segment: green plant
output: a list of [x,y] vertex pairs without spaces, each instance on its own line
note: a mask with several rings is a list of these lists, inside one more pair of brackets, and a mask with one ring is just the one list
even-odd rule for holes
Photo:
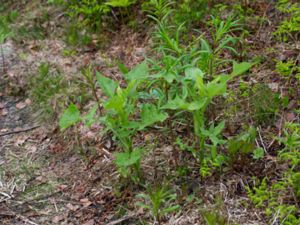
[[41,63],[38,68],[38,74],[30,77],[29,84],[30,87],[29,92],[29,97],[34,101],[34,106],[39,112],[42,117],[51,118],[55,113],[55,111],[50,102],[58,98],[66,91],[65,89],[66,83],[59,71],[51,70],[49,63]]
[[290,39],[296,39],[296,35],[295,34],[299,33],[300,29],[300,7],[299,3],[292,3],[292,1],[288,0],[279,0],[277,4],[277,9],[286,15],[284,19],[280,24],[277,29],[274,33],[275,37],[284,41],[288,41]]
[[224,217],[217,212],[211,212],[213,211],[209,212],[211,211],[202,213],[204,218],[207,225],[225,225],[229,224],[227,222],[227,218]]
[[[124,74],[125,79],[127,82],[127,86],[121,88],[118,83],[111,79],[104,76],[97,72],[96,75],[97,82],[107,99],[99,100],[94,89],[93,93],[97,104],[86,116],[81,116],[79,111],[75,105],[71,104],[67,110],[62,114],[60,121],[60,126],[63,130],[80,122],[91,124],[94,121],[99,122],[105,125],[105,129],[104,131],[112,134],[115,141],[117,141],[124,152],[115,154],[115,161],[121,173],[124,177],[128,177],[132,168],[136,172],[136,176],[129,176],[136,182],[140,174],[140,161],[142,150],[134,146],[133,139],[137,132],[143,130],[147,127],[159,122],[162,122],[169,116],[163,112],[154,104],[146,103],[140,104],[138,100],[144,94],[139,89],[149,76],[148,67],[145,61],[130,71]],[[92,90],[94,87],[93,75],[89,69],[84,73]],[[102,105],[104,112],[100,117],[96,117],[97,106],[100,112],[102,111]]]
[[212,31],[211,33],[212,37],[212,42],[210,46],[209,42],[203,38],[201,40],[201,49],[202,53],[200,57],[200,63],[203,65],[208,65],[208,67],[203,69],[208,72],[210,76],[214,75],[215,71],[214,71],[216,67],[229,60],[224,60],[220,58],[220,54],[226,50],[228,50],[236,54],[237,54],[236,50],[230,45],[237,42],[238,38],[232,36],[230,33],[237,31],[242,29],[240,23],[239,25],[239,20],[235,20],[230,16],[224,21],[216,17],[212,17],[211,23]]
[[177,3],[172,16],[173,23],[178,26],[180,24],[185,23],[185,30],[191,30],[194,26],[198,25],[199,21],[204,20],[205,15],[209,12],[209,7],[207,7],[209,0],[194,1],[192,0],[185,0]]
[[[202,216],[204,220],[206,225],[229,225],[228,218],[222,213],[224,206],[224,201],[222,197],[218,195],[214,198],[214,205],[209,207],[210,208],[204,207],[204,208],[200,210],[201,216]],[[232,224],[234,223],[229,223]]]
[[[216,160],[216,149],[217,145],[225,143],[221,139],[217,138],[224,126],[223,122],[216,127],[212,126],[208,129],[206,127],[206,120],[205,113],[208,107],[216,96],[223,96],[226,92],[227,86],[227,82],[233,78],[247,71],[252,65],[251,63],[233,63],[233,72],[229,75],[222,74],[215,77],[212,81],[208,82],[205,81],[204,73],[200,69],[193,67],[187,68],[185,71],[185,76],[177,76],[177,81],[183,91],[180,97],[178,92],[173,92],[171,87],[167,95],[170,98],[166,100],[166,104],[162,105],[162,109],[173,110],[179,112],[187,112],[191,114],[193,119],[194,134],[198,138],[197,145],[199,149],[197,157],[200,163],[204,160],[206,147],[205,141],[207,137],[212,141],[213,145],[211,149],[211,158]],[[177,91],[179,87],[174,85]]]
[[298,123],[286,123],[285,126],[284,132],[284,136],[278,139],[285,147],[284,148],[280,153],[279,157],[283,160],[289,161],[290,165],[291,165],[291,169],[297,169],[300,164],[300,154],[299,150],[300,142],[300,124]]
[[9,28],[7,23],[3,20],[0,20],[0,44],[3,44],[8,37],[10,36],[11,32]]
[[[292,77],[294,74],[297,79],[300,75],[300,67],[298,66],[297,66],[296,62],[292,60],[288,60],[287,62],[279,61],[276,64],[276,71],[281,75],[288,79],[292,78]],[[300,79],[299,80],[300,82]]]
[[278,93],[274,93],[267,85],[263,84],[258,84],[256,85],[250,89],[250,97],[249,101],[250,105],[250,110],[253,118],[257,125],[258,124],[263,124],[269,122],[273,122],[283,102]]
[[[124,88],[117,87],[117,84],[111,80],[100,75],[97,76],[98,82],[101,88],[109,98],[104,104],[104,107],[107,111],[106,115],[102,118],[102,122],[106,125],[107,129],[113,132],[114,135],[125,150],[130,152],[132,149],[132,136],[134,136],[137,131],[142,130],[146,127],[158,122],[162,122],[167,118],[167,114],[162,112],[155,105],[146,103],[137,106],[138,102],[137,101],[142,93],[138,91],[139,86],[142,84],[149,75],[147,64],[144,62],[126,74],[124,76],[128,83],[128,87]],[[136,121],[131,119],[138,111],[141,117]]]
[[136,3],[136,0],[85,0],[81,1],[73,0],[66,1],[56,0],[52,0],[47,3],[51,4],[55,4],[64,6],[67,11],[68,16],[77,21],[74,25],[78,29],[82,30],[82,26],[93,31],[98,30],[103,27],[106,22],[110,19],[114,18],[118,20],[117,15],[118,15],[115,11],[117,8],[123,22],[123,14],[124,14],[122,10],[125,9],[125,13],[128,17],[129,15],[128,7]]
[[230,139],[229,140],[227,144],[229,160],[232,162],[233,162],[239,157],[242,155],[245,155],[251,153],[255,150],[255,145],[256,131],[254,127],[250,127],[244,132]]
[[281,174],[280,178],[271,183],[265,178],[257,185],[253,188],[247,187],[247,192],[250,199],[256,207],[265,208],[265,213],[271,221],[276,216],[278,223],[285,225],[296,225],[300,223],[298,202],[299,198],[300,182],[299,168],[300,164],[300,155],[299,151],[300,141],[300,125],[296,123],[288,123],[285,126],[283,137],[278,140],[285,146],[279,153],[279,158],[282,163],[286,164],[285,170]]
[[168,0],[148,0],[150,1],[145,1],[142,5],[142,10],[149,14],[149,15],[153,16],[159,20],[160,20],[166,15],[170,13],[171,9],[171,7],[175,2]]
[[92,42],[92,38],[91,37],[87,32],[81,31],[78,28],[76,24],[71,24],[65,28],[65,41],[68,45],[76,47],[80,46],[84,46],[89,44]]
[[154,37],[155,37],[157,41],[156,46],[157,44],[156,50],[162,54],[162,61],[166,57],[170,59],[170,55],[176,59],[172,61],[177,61],[177,64],[181,63],[183,68],[189,64],[198,67],[203,71],[211,76],[215,75],[217,67],[224,63],[231,61],[220,57],[225,50],[228,50],[236,54],[237,53],[233,46],[237,42],[238,38],[232,36],[230,33],[241,29],[241,25],[239,24],[239,20],[235,20],[231,17],[229,17],[224,21],[213,17],[211,21],[212,30],[211,34],[212,38],[212,44],[202,35],[195,39],[186,47],[181,41],[181,34],[184,27],[185,23],[180,24],[175,30],[173,25],[168,25],[168,19],[169,15],[167,14],[160,20],[152,17],[157,23],[157,30]]
[[289,180],[285,178],[271,185],[268,185],[267,180],[263,179],[261,183],[252,189],[247,188],[247,192],[250,199],[256,207],[261,208],[265,208],[265,213],[271,222],[273,220],[272,217],[276,219],[280,224],[287,225],[297,225],[300,221],[297,215],[299,209],[296,204],[292,204],[288,202],[285,198],[289,195],[289,188],[291,184]]
[[117,166],[122,177],[127,178],[129,177],[132,181],[138,184],[140,181],[141,175],[140,164],[142,155],[144,150],[140,148],[136,148],[131,151],[132,152],[127,151],[119,153],[114,153],[115,159],[115,163]]
[[159,225],[162,224],[162,219],[166,214],[179,210],[180,206],[175,203],[176,198],[176,194],[173,194],[171,190],[166,186],[159,186],[155,188],[154,189],[150,187],[147,188],[147,193],[145,194],[140,194],[136,196],[144,200],[144,202],[136,202],[138,206],[148,210],[150,211],[154,219]]

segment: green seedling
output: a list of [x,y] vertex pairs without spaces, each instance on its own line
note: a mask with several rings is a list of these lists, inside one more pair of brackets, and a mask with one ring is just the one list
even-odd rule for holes
[[230,161],[233,161],[241,155],[244,155],[252,153],[255,149],[255,145],[256,131],[254,127],[250,127],[247,131],[233,138],[229,139],[227,149],[228,147],[228,152]]
[[[97,72],[96,75],[97,83],[106,97],[101,100],[96,97],[97,105],[92,108],[85,116],[81,116],[77,107],[72,103],[64,112],[59,123],[62,130],[66,129],[81,122],[89,126],[95,122],[99,122],[105,125],[105,129],[104,132],[108,132],[112,134],[114,139],[119,145],[123,149],[123,153],[117,153],[115,162],[119,169],[121,175],[127,178],[130,174],[131,169],[133,169],[137,175],[131,176],[136,183],[140,175],[140,160],[142,151],[138,148],[135,148],[132,141],[137,132],[141,131],[154,124],[159,122],[163,122],[169,116],[154,104],[147,103],[139,104],[139,98],[144,94],[138,90],[146,81],[149,75],[148,67],[145,61],[128,72],[126,70],[122,70],[126,72],[124,75],[127,85],[126,87],[120,87],[118,83],[111,79],[104,76]],[[88,70],[84,73],[92,87],[94,83],[92,75]],[[97,107],[103,107],[103,112],[101,117],[96,117]],[[97,94],[95,90],[93,94]]]
[[284,19],[277,28],[277,29],[274,33],[275,37],[279,39],[280,40],[286,41],[291,40],[296,40],[297,38],[297,34],[299,33],[300,29],[300,6],[299,2],[297,3],[290,0],[279,0],[276,5],[276,8],[281,12],[285,14],[285,18]]
[[[193,68],[187,68],[185,72],[185,76],[181,78],[178,82],[182,88],[182,94],[180,97],[177,93],[173,99],[168,100],[166,104],[161,108],[164,109],[179,111],[184,111],[188,112],[192,114],[194,129],[194,133],[197,138],[198,136],[198,143],[200,151],[198,159],[200,163],[204,159],[205,143],[206,135],[202,132],[206,130],[205,123],[206,122],[205,115],[208,106],[212,103],[213,99],[217,96],[221,96],[225,94],[227,89],[227,82],[236,76],[240,75],[249,70],[252,65],[251,63],[234,63],[232,72],[229,76],[224,74],[218,76],[210,82],[205,82],[204,73],[200,69],[192,67]],[[217,130],[223,127],[220,125]]]
[[145,1],[142,5],[142,10],[146,12],[148,14],[152,16],[153,16],[159,20],[160,20],[166,15],[170,13],[171,7],[175,2],[168,0],[148,0],[150,1]]
[[134,149],[133,151],[129,152],[115,153],[115,162],[122,177],[127,178],[129,177],[134,183],[138,183],[140,182],[141,174],[140,166],[141,158],[143,153],[143,149]]
[[204,38],[201,38],[201,48],[199,58],[200,61],[199,64],[204,71],[208,71],[208,73],[211,77],[215,74],[215,70],[219,65],[228,61],[220,58],[221,53],[227,50],[237,54],[236,50],[232,47],[238,40],[238,38],[231,36],[230,33],[242,29],[240,23],[239,25],[239,20],[235,20],[231,17],[228,17],[224,22],[218,18],[212,17],[211,26],[212,24],[212,30],[211,34],[213,40],[211,44]]
[[150,188],[149,187],[146,194],[140,194],[136,197],[143,199],[145,201],[143,202],[139,202],[138,201],[137,206],[141,207],[150,211],[154,219],[159,225],[162,224],[162,219],[166,214],[174,212],[178,210],[179,210],[180,206],[175,203],[176,198],[176,194],[173,194],[171,190],[168,187],[164,186],[159,186],[154,189]]

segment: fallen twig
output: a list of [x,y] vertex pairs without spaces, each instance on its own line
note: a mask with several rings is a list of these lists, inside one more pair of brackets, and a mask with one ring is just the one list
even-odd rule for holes
[[263,147],[265,153],[268,154],[267,150],[265,145],[260,131],[260,127],[258,128],[257,129],[259,136],[261,144]]
[[128,215],[121,218],[117,220],[107,223],[106,225],[115,225],[123,222],[136,216],[136,214],[131,214],[133,215]]
[[30,131],[40,127],[41,126],[35,126],[25,129],[14,131],[12,131],[0,134],[0,137],[7,136],[8,135],[20,133]]

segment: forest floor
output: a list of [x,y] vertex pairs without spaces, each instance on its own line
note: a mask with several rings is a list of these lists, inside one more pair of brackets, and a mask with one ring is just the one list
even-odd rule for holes
[[[97,146],[96,156],[86,159],[79,155],[67,146],[74,144],[61,139],[54,125],[37,121],[35,111],[31,107],[32,102],[27,96],[12,96],[6,93],[12,90],[3,88],[0,97],[1,114],[0,119],[0,139],[1,159],[0,164],[3,171],[0,184],[1,192],[0,213],[2,224],[78,224],[82,225],[105,224],[123,224],[136,224],[143,212],[128,212],[120,219],[117,214],[122,202],[132,197],[130,192],[120,199],[115,198],[110,180],[112,171],[115,171],[112,154],[101,146]],[[12,79],[13,84],[22,89],[22,73],[34,73],[40,62],[46,61],[60,66],[66,76],[78,73],[79,64],[91,59],[101,65],[103,59],[98,52],[85,54],[71,58],[67,58],[61,55],[64,44],[59,40],[46,39],[41,41],[35,41],[26,46],[12,48],[12,42],[3,47],[12,55],[6,56],[8,67],[7,73]],[[205,201],[205,205],[202,210],[213,208],[222,211],[228,216],[228,220],[238,222],[242,224],[264,224],[259,211],[247,209],[243,206],[247,200],[246,196],[241,196],[233,194],[244,188],[243,174],[229,172],[218,179],[209,181],[202,188],[198,182],[192,182],[188,188],[192,191],[201,190],[201,201]],[[143,53],[146,48],[142,45],[135,46],[135,40],[128,40],[128,31],[124,31],[124,36],[119,37],[113,43],[113,49],[109,51],[113,58],[126,54],[127,65],[133,65],[143,60]],[[193,204],[186,206],[186,211],[169,219],[165,224],[195,224],[201,221],[198,208],[193,209]],[[156,152],[162,163],[169,163],[168,152],[172,152],[172,146],[165,143]],[[105,73],[116,77],[120,76],[115,67],[105,69]],[[88,139],[95,141],[96,130],[86,134]],[[26,60],[19,62],[17,55],[27,54]],[[220,198],[223,202],[215,202],[216,197]],[[13,79],[16,73],[17,80]],[[2,87],[8,84],[2,83]],[[82,130],[83,134],[88,131]]]
[[[74,55],[62,54],[67,47],[63,40],[53,34],[41,40],[22,40],[21,44],[10,41],[3,45],[5,62],[0,73],[0,223],[4,225],[15,224],[47,225],[51,224],[74,225],[94,225],[139,224],[151,216],[134,206],[135,193],[131,189],[118,192],[117,184],[118,176],[114,163],[113,151],[115,146],[110,139],[102,140],[97,135],[101,127],[85,128],[81,125],[78,132],[86,145],[86,155],[78,150],[76,140],[72,139],[72,130],[61,134],[56,121],[52,119],[40,120],[40,113],[27,90],[29,77],[36,74],[41,62],[47,62],[58,70],[69,81],[76,80],[81,68],[90,64],[100,68],[103,74],[118,81],[122,76],[113,62],[121,61],[129,68],[143,61],[151,41],[147,34],[135,32],[124,27],[117,35],[113,36],[109,45],[103,50],[94,49],[94,46],[83,47]],[[250,164],[247,168],[237,164],[234,168],[200,182],[187,176],[184,181],[177,181],[172,184],[177,192],[181,191],[181,182],[187,184],[186,189],[197,197],[188,203],[186,193],[182,194],[181,211],[166,218],[164,224],[175,225],[203,224],[202,212],[217,211],[221,217],[225,217],[228,224],[263,225],[268,223],[263,211],[252,206],[245,189],[253,176],[259,177],[279,174],[284,165],[280,164],[274,153],[276,146],[271,132],[280,133],[284,122],[299,121],[299,116],[291,111],[297,108],[297,95],[288,108],[278,118],[275,127],[266,127],[259,129],[258,145],[265,146],[267,153],[263,161],[239,162]],[[285,94],[284,81],[270,69],[268,58],[283,60],[291,58],[299,61],[300,44],[298,40],[291,44],[279,43],[275,44],[269,40],[272,30],[271,26],[266,29],[261,28],[249,42],[253,43],[249,54],[257,55],[259,51],[267,60],[254,71],[256,75],[247,82],[252,83],[263,82],[271,88]],[[150,180],[155,178],[151,177],[153,164],[152,159],[156,157],[161,175],[175,164],[170,157],[175,147],[162,137],[162,142],[149,156],[142,165]],[[60,21],[52,21],[45,23],[49,33],[55,30]],[[152,131],[141,137],[141,141],[148,141],[160,131]],[[52,106],[59,108],[60,95],[52,101]],[[271,52],[263,52],[271,46],[275,50]],[[58,17],[60,12],[53,11],[53,16]],[[234,119],[239,121],[239,114]],[[38,11],[30,15],[38,14]]]

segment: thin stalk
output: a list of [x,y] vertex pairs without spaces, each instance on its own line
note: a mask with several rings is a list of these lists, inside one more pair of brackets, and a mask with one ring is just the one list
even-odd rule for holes
[[4,55],[3,46],[1,44],[1,54],[2,58],[3,72],[3,76],[6,72],[5,58]]
[[90,84],[92,88],[92,92],[95,99],[97,103],[98,109],[100,114],[102,114],[102,106],[100,104],[100,100],[96,92],[95,83],[93,77],[92,77],[90,82],[91,82]]
[[204,158],[205,144],[205,139],[201,133],[201,128],[204,128],[204,112],[205,111],[201,110],[193,113],[194,127],[194,132],[196,136],[197,138],[198,136],[198,145],[200,153],[199,154],[199,159],[200,163],[202,162]]

